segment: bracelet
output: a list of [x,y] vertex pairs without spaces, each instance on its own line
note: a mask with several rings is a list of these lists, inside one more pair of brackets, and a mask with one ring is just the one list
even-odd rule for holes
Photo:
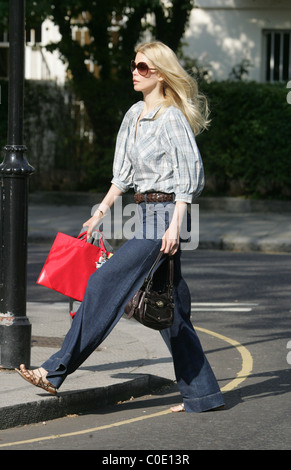
[[101,218],[105,217],[104,216],[104,214],[102,210],[98,209],[97,208],[94,215],[96,215],[96,213],[98,210],[101,214]]
[[97,209],[101,214],[102,217],[104,217],[104,214],[102,210],[98,209]]

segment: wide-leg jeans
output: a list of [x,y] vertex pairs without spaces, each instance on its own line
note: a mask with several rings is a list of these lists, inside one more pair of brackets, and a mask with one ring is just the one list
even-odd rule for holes
[[[67,376],[75,371],[105,339],[123,315],[125,306],[142,284],[161,247],[161,238],[171,219],[175,204],[149,204],[143,203],[138,205],[141,223],[133,238],[124,243],[109,260],[90,277],[82,304],[76,313],[60,350],[43,363],[42,367],[48,370],[47,379],[58,389]],[[180,251],[175,256],[174,287],[175,313],[173,326],[161,331],[161,335],[168,347],[173,359],[175,373],[179,390],[183,398],[186,412],[199,412],[218,407],[224,403],[222,395],[210,365],[202,349],[201,344],[190,319],[191,307],[191,301],[189,289],[181,274]],[[157,273],[157,282],[162,282],[164,265],[163,259]]]

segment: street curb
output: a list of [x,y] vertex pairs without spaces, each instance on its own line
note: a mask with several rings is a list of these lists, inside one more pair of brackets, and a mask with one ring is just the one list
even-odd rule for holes
[[141,376],[125,382],[104,387],[87,389],[69,392],[60,392],[58,396],[46,396],[43,400],[10,406],[1,408],[0,419],[0,430],[9,429],[14,427],[37,423],[63,417],[69,414],[75,414],[89,411],[113,404],[119,401],[124,401],[129,399],[133,396],[137,397],[153,392],[165,386],[175,384],[172,380],[149,374],[145,374]]
[[200,241],[199,244],[198,249],[205,250],[214,250],[234,252],[245,252],[252,253],[256,252],[265,253],[276,253],[280,254],[287,253],[291,253],[291,243],[289,239],[279,241],[275,239],[271,239],[259,240],[255,238],[237,237],[222,237],[217,240]]

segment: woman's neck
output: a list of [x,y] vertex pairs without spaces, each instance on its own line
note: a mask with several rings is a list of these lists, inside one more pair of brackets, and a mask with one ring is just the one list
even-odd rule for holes
[[159,91],[153,90],[151,93],[143,95],[144,99],[144,108],[143,113],[146,114],[152,111],[161,103],[164,98],[163,93]]

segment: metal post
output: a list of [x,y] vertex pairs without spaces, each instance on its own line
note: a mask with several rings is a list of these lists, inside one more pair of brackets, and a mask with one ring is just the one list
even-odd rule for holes
[[20,363],[25,363],[29,368],[30,364],[31,338],[31,325],[26,315],[27,263],[27,224],[28,202],[28,177],[34,170],[27,161],[25,154],[27,149],[23,144],[24,60],[25,30],[25,0],[9,0],[9,90],[8,127],[8,143],[4,148],[5,156],[0,168],[1,188],[0,211],[0,240],[1,244],[0,271],[0,366],[8,369],[18,367]]

